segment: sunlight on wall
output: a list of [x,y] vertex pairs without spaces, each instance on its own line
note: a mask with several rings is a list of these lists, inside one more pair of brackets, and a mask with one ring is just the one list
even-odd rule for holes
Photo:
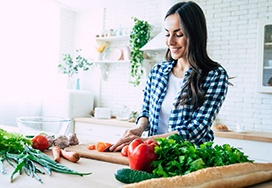
[[25,94],[33,97],[49,85],[53,81],[52,78],[57,73],[56,66],[58,58],[59,29],[58,22],[58,9],[52,2],[44,0],[38,0],[14,1],[5,2],[5,6],[0,6],[1,18],[5,17],[1,23],[2,27],[0,32],[1,42],[1,61],[0,59],[1,69],[0,80],[2,88],[5,89],[6,97],[14,96],[19,97]]
[[[46,0],[26,0],[22,1],[16,0],[11,0],[3,2],[0,8],[0,21],[1,25],[0,34],[0,68],[0,84],[1,88],[0,97],[0,124],[1,122],[1,112],[5,112],[9,111],[8,106],[11,108],[10,111],[15,110],[16,106],[15,104],[24,104],[33,109],[27,110],[30,114],[31,111],[37,113],[38,104],[40,104],[41,94],[52,88],[52,83],[57,83],[58,81],[57,66],[59,58],[59,9],[54,2]],[[26,114],[25,110],[15,112],[18,114]],[[8,105],[7,101],[10,101],[13,105]],[[4,101],[6,105],[3,105]]]

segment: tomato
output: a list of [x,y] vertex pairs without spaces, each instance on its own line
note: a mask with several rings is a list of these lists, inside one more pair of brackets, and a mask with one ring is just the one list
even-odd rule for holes
[[128,145],[127,145],[123,147],[121,151],[121,155],[127,157],[128,155]]
[[46,137],[47,136],[41,135],[36,135],[32,140],[32,146],[34,149],[38,149],[38,150],[42,151],[46,150],[49,146],[49,143]]

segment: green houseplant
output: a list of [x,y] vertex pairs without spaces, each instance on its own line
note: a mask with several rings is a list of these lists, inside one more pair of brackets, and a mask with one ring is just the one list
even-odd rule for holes
[[59,70],[64,74],[66,74],[69,76],[67,77],[71,77],[75,74],[78,74],[78,72],[81,68],[84,72],[85,71],[89,70],[89,68],[92,64],[85,58],[83,57],[78,53],[82,50],[80,49],[81,50],[76,50],[77,54],[75,61],[70,54],[63,54],[63,63],[58,65]]
[[77,55],[75,59],[74,60],[70,54],[63,54],[63,63],[58,65],[59,70],[64,74],[66,74],[68,75],[68,79],[67,88],[70,89],[79,89],[79,78],[76,79],[76,86],[75,84],[75,80],[73,76],[74,74],[78,74],[78,73],[81,68],[84,72],[85,71],[89,70],[89,67],[94,63],[89,62],[86,58],[82,57],[79,53],[80,53],[81,49],[80,50],[76,50]]
[[129,82],[135,86],[137,86],[140,84],[140,80],[143,74],[143,69],[142,64],[144,59],[143,54],[143,53],[140,49],[148,42],[150,38],[151,26],[147,21],[141,20],[134,18],[134,25],[130,34],[130,43],[131,51],[130,56],[131,54],[130,65],[130,73],[132,80]]

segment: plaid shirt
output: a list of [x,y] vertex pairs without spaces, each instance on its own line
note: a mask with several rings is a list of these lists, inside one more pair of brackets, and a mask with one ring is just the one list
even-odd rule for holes
[[[202,87],[205,94],[205,100],[203,104],[194,110],[192,105],[179,105],[178,100],[181,94],[181,90],[177,95],[173,103],[168,124],[169,132],[177,130],[180,135],[185,139],[191,142],[198,144],[213,140],[214,136],[211,126],[213,121],[216,117],[221,107],[227,93],[228,87],[228,77],[227,73],[223,67],[220,66],[214,70],[211,70],[203,81]],[[138,119],[143,116],[148,118],[149,122],[149,126],[148,135],[156,135],[158,128],[159,114],[162,103],[167,91],[169,74],[174,65],[174,61],[170,62],[157,63],[151,70],[145,87],[142,111]],[[193,70],[190,68],[185,74],[183,82],[184,84]]]

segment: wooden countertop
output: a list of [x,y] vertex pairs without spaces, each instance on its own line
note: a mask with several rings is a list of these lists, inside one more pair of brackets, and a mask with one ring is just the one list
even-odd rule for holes
[[[45,188],[50,187],[54,188],[61,187],[78,187],[85,188],[89,187],[110,188],[116,188],[120,187],[124,184],[116,180],[114,176],[114,172],[118,169],[123,168],[128,168],[128,166],[95,160],[85,158],[81,158],[77,163],[73,163],[61,158],[61,162],[60,163],[66,166],[79,172],[92,172],[92,175],[82,176],[62,174],[53,171],[50,177],[47,173],[46,175],[38,174],[43,181],[43,183],[38,182],[35,178],[30,177],[23,173],[20,175],[16,174],[13,183],[10,182],[10,176],[14,168],[5,162],[5,170],[8,172],[5,174],[1,174],[1,188],[20,188],[43,187]],[[45,153],[52,157],[51,151]]]
[[243,140],[247,140],[263,142],[271,142],[272,144],[272,132],[264,132],[250,131],[246,131],[241,133],[232,131],[214,131],[215,137],[228,138],[239,139]]
[[[240,133],[232,131],[222,132],[224,131],[214,131],[215,135],[215,137],[225,138],[229,138],[245,140],[257,141],[264,142],[271,142],[272,144],[272,132],[264,132],[250,131],[246,131],[242,133]],[[127,121],[123,121],[115,119],[99,119],[88,117],[81,117],[79,118],[74,118],[75,123],[76,122],[79,122],[90,123],[107,125],[118,126],[122,126],[130,128],[136,125],[134,124],[136,123],[131,123]]]
[[[73,163],[61,158],[60,163],[70,168],[79,172],[92,172],[91,175],[84,176],[70,175],[53,172],[50,177],[48,174],[42,175],[43,174],[38,174],[43,181],[43,183],[38,182],[35,178],[30,177],[23,173],[20,175],[16,174],[12,183],[10,181],[10,176],[13,172],[14,168],[5,161],[4,164],[4,169],[6,170],[6,174],[0,174],[1,178],[1,188],[22,188],[43,187],[45,188],[50,187],[54,188],[59,187],[80,187],[85,188],[89,187],[110,188],[115,188],[120,187],[124,184],[116,180],[114,176],[114,172],[118,169],[123,168],[128,168],[128,166],[95,160],[84,158],[82,157],[77,163]],[[10,132],[18,132],[18,128],[12,126],[0,125],[0,129],[1,128]],[[52,155],[51,151],[44,152],[51,157]]]
[[[7,172],[6,174],[1,174],[1,188],[20,188],[43,187],[53,187],[51,188],[60,187],[80,187],[85,188],[89,187],[110,188],[115,188],[122,187],[124,184],[116,180],[114,176],[114,172],[118,169],[123,168],[127,168],[128,166],[116,164],[95,160],[85,158],[81,158],[77,163],[73,163],[66,160],[62,158],[60,163],[66,166],[79,172],[92,172],[92,174],[83,177],[75,175],[70,175],[53,172],[51,176],[39,174],[42,179],[44,183],[42,184],[34,178],[29,177],[25,174],[20,175],[16,174],[12,183],[10,181],[10,175],[15,168],[11,167],[5,160],[4,167]],[[272,187],[272,180],[258,185],[250,186],[252,188],[267,188]],[[17,131],[16,127],[4,126],[0,125],[0,127],[9,131]],[[45,153],[52,157],[51,150]]]
[[[62,159],[60,163],[68,167],[81,172],[91,172],[93,174],[81,177],[74,175],[70,175],[53,172],[51,176],[47,175],[41,175],[39,174],[43,181],[43,183],[38,182],[35,178],[31,178],[24,174],[20,175],[16,174],[14,181],[10,184],[10,176],[14,168],[9,165],[5,165],[7,172],[7,174],[1,174],[1,188],[28,188],[37,187],[46,188],[50,187],[54,188],[61,187],[76,187],[87,188],[91,187],[106,188],[121,188],[124,184],[116,180],[114,176],[114,172],[118,169],[123,168],[128,168],[128,166],[121,165],[95,160],[85,158],[81,158],[77,163],[73,163]],[[250,186],[250,188],[270,188],[272,185],[272,180],[258,185]],[[51,155],[51,152],[47,152],[48,155]]]

